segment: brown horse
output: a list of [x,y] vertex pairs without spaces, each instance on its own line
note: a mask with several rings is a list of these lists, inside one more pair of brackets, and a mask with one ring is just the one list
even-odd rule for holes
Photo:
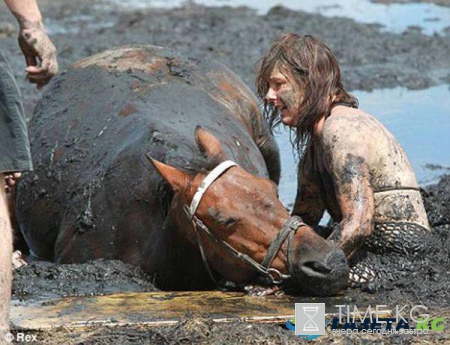
[[[213,270],[228,280],[239,283],[247,283],[253,280],[258,273],[272,283],[279,283],[285,280],[306,293],[316,295],[333,295],[346,286],[349,272],[345,257],[342,251],[316,234],[313,229],[305,224],[298,218],[292,220],[278,198],[277,185],[270,180],[252,175],[235,164],[230,164],[205,186],[205,181],[209,176],[206,170],[191,174],[152,159],[153,165],[176,193],[173,204],[175,214],[182,215],[179,220],[182,224],[186,222],[185,215],[181,210],[192,204],[199,190],[203,190],[203,195],[191,215],[187,210],[188,216],[193,217],[193,227],[179,227],[190,242],[198,244],[204,257],[205,264],[211,275]],[[210,167],[217,166],[227,158],[218,139],[207,131],[196,128],[196,140],[200,149],[208,158]]]
[[[294,286],[314,294],[333,294],[347,283],[348,270],[343,254],[295,218],[291,218],[278,200],[276,184],[279,177],[279,155],[275,141],[261,115],[255,97],[236,75],[220,63],[186,58],[163,48],[148,46],[115,48],[82,60],[55,79],[37,106],[29,127],[32,154],[35,170],[25,175],[18,183],[16,203],[18,222],[33,257],[60,263],[79,263],[99,258],[116,259],[139,266],[152,276],[158,288],[173,290],[209,289],[215,286],[210,276],[214,274],[239,283],[256,282],[258,272],[271,282],[284,279],[295,282]],[[229,167],[205,192],[194,217],[186,215],[184,205],[188,204],[206,173],[224,160],[226,155],[240,166]],[[147,161],[147,154],[171,167],[154,162],[157,169]],[[204,229],[208,229],[222,240],[212,239]],[[201,232],[198,240],[191,218]],[[208,274],[204,261],[208,263],[212,274]],[[203,259],[197,243],[201,243]],[[200,124],[205,130],[195,129]],[[262,261],[269,248],[269,255]]]

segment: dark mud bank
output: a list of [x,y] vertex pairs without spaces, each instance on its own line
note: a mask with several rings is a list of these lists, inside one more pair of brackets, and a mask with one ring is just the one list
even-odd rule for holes
[[123,292],[149,292],[157,290],[151,282],[151,277],[148,277],[140,268],[118,261],[97,260],[83,264],[75,264],[59,265],[48,262],[34,262],[15,271],[13,285],[13,299],[23,301],[31,301],[55,299],[63,297],[76,296],[102,295]]

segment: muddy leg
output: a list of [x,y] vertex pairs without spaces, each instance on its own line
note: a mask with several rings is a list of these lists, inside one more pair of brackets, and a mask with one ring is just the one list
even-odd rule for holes
[[352,260],[350,272],[349,277],[349,286],[353,288],[363,288],[375,282],[378,277],[377,268],[379,269],[379,263],[377,259],[377,255],[373,253],[365,251],[360,251],[356,257]]
[[5,186],[3,174],[0,174],[0,345],[4,340],[4,336],[9,330],[9,304],[11,292],[12,272],[11,266],[12,250],[12,233],[7,206],[7,202],[5,196]]
[[364,248],[369,251],[380,254],[389,253],[393,253],[404,254],[409,256],[413,256],[420,253],[425,252],[430,248],[431,235],[431,231],[418,224],[407,222],[386,222],[384,223],[376,223],[372,234],[365,243]]
[[349,281],[349,286],[359,288],[363,288],[371,285],[374,287],[387,280],[394,280],[396,275],[401,271],[413,265],[413,259],[417,256],[433,247],[431,243],[432,237],[430,231],[423,227],[414,223],[402,222],[385,222],[387,223],[375,224],[375,229],[373,233],[356,256],[352,260]]

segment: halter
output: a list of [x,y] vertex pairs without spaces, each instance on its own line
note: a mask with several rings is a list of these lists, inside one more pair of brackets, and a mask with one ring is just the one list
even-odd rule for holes
[[237,165],[235,162],[228,160],[220,164],[210,172],[199,186],[193,198],[189,207],[185,205],[184,209],[188,217],[192,222],[197,238],[197,243],[204,263],[208,273],[215,284],[219,285],[214,277],[205,254],[201,241],[199,229],[201,230],[216,243],[223,247],[235,258],[246,263],[252,267],[263,276],[268,279],[271,284],[280,284],[285,280],[290,278],[290,275],[283,274],[276,269],[270,267],[271,264],[284,242],[288,239],[288,253],[287,257],[288,269],[292,272],[293,249],[292,248],[293,238],[299,227],[306,225],[299,216],[292,216],[287,220],[278,234],[271,243],[269,247],[266,255],[261,264],[257,262],[246,254],[240,252],[224,241],[212,232],[195,214],[202,198],[209,187],[216,180],[225,172],[232,167]]

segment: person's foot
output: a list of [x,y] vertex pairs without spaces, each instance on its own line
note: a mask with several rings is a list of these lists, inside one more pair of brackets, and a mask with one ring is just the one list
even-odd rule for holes
[[8,194],[10,192],[12,187],[14,186],[17,181],[21,176],[21,173],[19,172],[14,172],[16,173],[6,174],[4,175],[5,181],[5,189]]
[[27,262],[23,259],[21,251],[17,250],[12,253],[12,269],[13,271],[23,266],[27,266]]

